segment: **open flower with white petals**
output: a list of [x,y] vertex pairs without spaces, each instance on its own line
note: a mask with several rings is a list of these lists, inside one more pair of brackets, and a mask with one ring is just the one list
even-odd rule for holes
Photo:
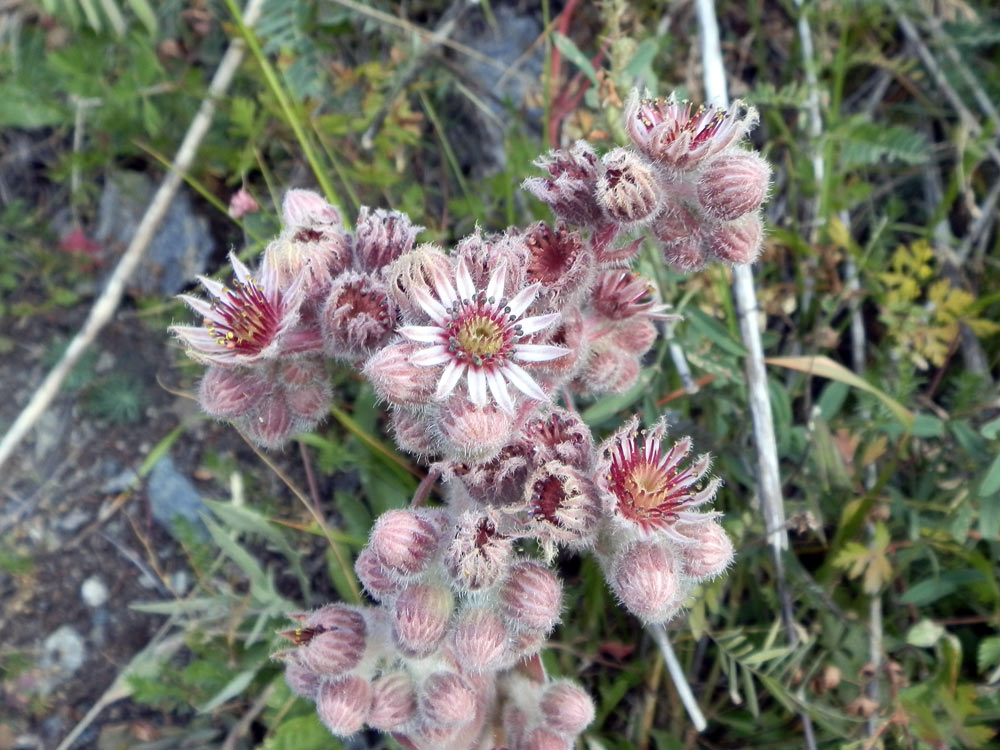
[[454,281],[437,269],[432,272],[433,291],[422,285],[414,285],[412,296],[434,324],[426,326],[411,325],[400,328],[399,333],[407,339],[429,345],[411,359],[414,365],[429,367],[443,366],[435,394],[438,400],[447,398],[466,374],[469,400],[479,406],[486,405],[490,395],[501,408],[510,413],[515,404],[508,389],[508,382],[531,399],[546,401],[548,397],[538,384],[518,362],[540,362],[552,360],[568,354],[569,350],[557,346],[522,343],[524,338],[548,327],[559,319],[558,313],[524,317],[525,312],[533,302],[541,287],[539,283],[527,286],[510,299],[505,298],[505,264],[493,270],[484,291],[476,288],[465,262],[461,260],[457,263]]
[[179,295],[181,299],[203,318],[203,326],[173,326],[169,329],[188,346],[190,357],[206,363],[227,366],[249,366],[263,360],[276,358],[279,353],[285,354],[320,348],[321,343],[316,336],[306,332],[290,333],[296,322],[301,301],[301,275],[284,291],[278,290],[275,273],[264,266],[260,279],[253,278],[249,268],[234,255],[230,255],[235,274],[232,287],[228,287],[207,277],[198,277],[212,299],[208,301],[188,295]]

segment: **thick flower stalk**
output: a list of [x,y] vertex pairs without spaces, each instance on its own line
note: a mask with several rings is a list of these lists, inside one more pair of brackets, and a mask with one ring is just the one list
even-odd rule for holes
[[759,255],[764,234],[759,211],[768,191],[770,167],[740,143],[758,117],[752,108],[709,109],[632,94],[625,108],[626,129],[633,143],[599,156],[585,140],[549,153],[535,162],[545,175],[528,178],[522,187],[550,206],[558,220],[491,234],[478,229],[450,250],[415,243],[420,229],[400,212],[362,208],[353,233],[345,228],[339,211],[315,192],[290,189],[282,205],[282,231],[267,247],[256,273],[234,256],[232,285],[201,279],[209,297],[182,296],[203,324],[171,328],[193,358],[208,365],[197,396],[207,414],[233,422],[250,441],[276,449],[298,432],[313,429],[330,410],[329,362],[356,368],[388,408],[389,431],[400,449],[418,457],[441,482],[441,506],[391,510],[378,519],[354,569],[371,603],[361,606],[334,604],[291,617],[283,659],[289,688],[315,704],[318,715],[334,735],[351,736],[366,727],[391,733],[405,748],[439,750],[569,748],[594,718],[594,704],[580,685],[546,678],[538,654],[565,614],[561,582],[549,565],[561,551],[594,555],[613,593],[626,609],[646,623],[663,623],[675,617],[698,584],[722,574],[733,559],[733,546],[710,506],[720,487],[707,454],[694,456],[690,438],[670,441],[663,417],[644,430],[635,416],[600,444],[576,411],[557,404],[633,388],[665,321],[674,321],[651,282],[629,268],[649,236],[672,268],[687,273],[714,261],[748,264]]

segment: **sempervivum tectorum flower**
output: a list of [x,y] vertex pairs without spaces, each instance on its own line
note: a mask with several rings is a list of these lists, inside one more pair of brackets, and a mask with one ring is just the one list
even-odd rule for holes
[[579,140],[568,149],[552,151],[534,161],[535,165],[547,171],[550,176],[528,178],[521,184],[523,188],[548,205],[559,218],[574,226],[593,228],[604,226],[610,222],[595,198],[595,189],[601,168],[594,150],[587,141]]
[[587,546],[594,536],[601,517],[601,507],[592,482],[570,466],[558,461],[550,461],[535,471],[525,485],[525,500],[524,509],[529,516],[523,536],[537,537],[548,560],[553,559],[557,546],[564,545],[579,549]]
[[524,241],[529,253],[527,268],[528,280],[542,284],[542,293],[562,307],[571,305],[587,292],[592,284],[596,265],[592,248],[575,232],[569,232],[564,228],[553,229],[539,221],[524,233]]
[[230,258],[235,274],[233,286],[229,287],[206,277],[198,277],[211,297],[210,302],[188,295],[179,295],[203,320],[203,326],[173,326],[169,329],[188,346],[188,355],[201,362],[226,366],[250,366],[285,355],[314,350],[321,345],[318,336],[313,332],[294,330],[302,300],[300,277],[288,288],[279,291],[274,273],[265,266],[259,279],[253,277],[249,269],[233,254]]
[[634,88],[625,108],[626,129],[636,146],[652,160],[679,171],[693,170],[710,158],[740,140],[757,122],[757,110],[738,101],[725,110],[711,106],[693,108],[690,102],[669,98],[641,98]]
[[424,286],[414,285],[412,294],[434,325],[404,326],[398,330],[405,338],[428,345],[412,358],[415,365],[442,368],[435,397],[443,400],[452,394],[462,377],[466,374],[468,399],[478,406],[485,406],[491,397],[504,411],[514,411],[514,402],[507,387],[508,382],[531,399],[545,401],[548,397],[532,377],[517,362],[540,362],[554,359],[569,353],[565,348],[546,345],[520,343],[524,337],[547,328],[559,318],[557,313],[528,317],[523,316],[537,295],[540,285],[536,283],[521,290],[509,300],[505,296],[505,266],[501,265],[493,272],[485,290],[476,289],[465,263],[459,260],[453,281],[433,267],[434,294]]
[[635,151],[624,148],[616,148],[602,158],[605,170],[597,182],[595,196],[608,215],[626,228],[633,228],[651,221],[661,210],[663,203],[663,192],[659,184],[656,170]]
[[677,522],[693,523],[710,520],[713,516],[695,512],[696,508],[712,500],[721,484],[721,479],[707,476],[711,465],[710,455],[704,454],[689,463],[685,463],[691,448],[692,440],[686,436],[664,452],[662,444],[667,428],[665,419],[661,418],[654,427],[642,433],[638,432],[638,419],[634,417],[600,447],[601,456],[596,469],[596,478],[606,513],[627,527],[647,534],[664,533],[680,543],[689,543],[688,539],[674,528]]

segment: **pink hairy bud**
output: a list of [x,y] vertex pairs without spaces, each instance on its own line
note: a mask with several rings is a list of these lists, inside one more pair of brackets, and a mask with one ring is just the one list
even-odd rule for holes
[[525,232],[524,239],[529,252],[527,275],[530,282],[541,282],[545,291],[563,301],[585,291],[592,281],[595,263],[590,245],[585,245],[579,234],[562,228],[554,229],[539,221]]
[[490,587],[502,579],[508,572],[513,546],[513,540],[498,533],[494,525],[487,518],[468,513],[460,517],[454,536],[444,554],[445,567],[457,587],[469,591],[477,591]]
[[511,569],[510,575],[500,594],[501,610],[508,622],[517,627],[532,630],[548,631],[558,622],[562,603],[562,587],[557,577],[546,567],[538,563],[526,561],[514,565]]
[[399,729],[411,719],[416,711],[416,696],[413,682],[406,674],[398,672],[384,675],[372,683],[373,698],[371,711],[366,722],[374,728],[384,731],[393,731]]
[[295,660],[290,660],[285,667],[285,681],[291,691],[298,695],[314,701],[321,682],[320,676]]
[[494,671],[505,657],[509,635],[501,618],[491,609],[484,607],[474,607],[463,612],[454,627],[452,635],[456,659],[463,669],[478,671]]
[[254,198],[245,188],[242,188],[234,193],[230,199],[228,210],[230,216],[238,220],[247,214],[259,212],[260,206]]
[[517,660],[523,660],[536,654],[544,647],[546,640],[545,631],[524,631],[516,635],[513,640],[512,651]]
[[530,250],[521,234],[513,230],[502,234],[483,235],[480,228],[476,227],[475,231],[457,243],[453,256],[456,262],[460,261],[464,262],[476,289],[486,289],[495,270],[503,266],[505,274],[505,289],[510,290],[520,289],[528,283],[525,270],[530,262]]
[[447,727],[459,727],[468,723],[475,717],[477,705],[477,695],[467,680],[457,673],[451,672],[436,672],[427,678],[422,687],[420,702],[423,713],[429,724]]
[[380,601],[390,598],[401,590],[402,584],[386,570],[370,548],[365,548],[359,555],[355,563],[355,572],[364,588],[373,599]]
[[574,382],[575,386],[584,394],[623,393],[633,386],[638,378],[640,370],[639,362],[636,356],[617,347],[613,341],[603,341],[592,349],[590,356]]
[[635,317],[619,324],[616,328],[616,339],[623,350],[635,355],[640,356],[644,354],[653,346],[659,335],[657,328],[650,320],[639,317]]
[[763,242],[763,226],[759,214],[748,214],[734,221],[716,226],[709,231],[707,241],[710,252],[725,261],[734,264],[746,264],[754,262],[761,253]]
[[710,579],[718,576],[733,562],[734,550],[732,542],[721,525],[706,518],[704,522],[687,524],[677,530],[694,543],[684,545],[679,548],[685,571],[690,577],[698,581]]
[[668,199],[663,211],[652,226],[653,233],[660,242],[665,262],[677,271],[688,273],[703,269],[707,264],[709,259],[705,246],[703,231],[703,220],[684,204],[676,200]]
[[321,676],[335,676],[351,670],[360,662],[365,650],[367,630],[364,618],[359,612],[342,605],[329,605],[308,616],[303,627],[290,631],[289,636],[301,647],[299,652],[304,665]]
[[600,518],[601,508],[593,483],[574,469],[560,461],[550,461],[535,471],[526,483],[525,490],[526,503],[532,519],[531,528],[546,548],[559,544],[584,544],[592,538]]
[[332,390],[328,384],[320,383],[286,391],[286,399],[288,406],[295,416],[309,422],[316,422],[324,418],[328,415],[333,402]]
[[398,447],[403,451],[422,458],[437,455],[439,452],[429,432],[426,418],[421,414],[413,410],[402,407],[392,409],[390,420],[390,428]]
[[540,707],[547,725],[555,731],[575,736],[583,731],[595,718],[595,708],[591,697],[579,686],[567,681],[558,681],[549,685],[543,694]]
[[210,366],[206,371],[200,384],[198,398],[201,407],[209,416],[230,419],[246,415],[259,405],[272,385],[264,373],[258,370],[245,370],[216,366]]
[[450,399],[445,407],[441,410],[439,423],[440,437],[439,447],[448,455],[467,461],[478,462],[486,461],[497,456],[500,451],[511,439],[514,425],[512,415],[493,405],[477,406],[460,395]]
[[383,277],[390,297],[407,321],[421,323],[428,322],[430,318],[418,302],[413,291],[415,287],[426,288],[432,287],[435,278],[442,276],[448,277],[454,274],[453,261],[437,247],[430,244],[424,244],[401,256],[383,269]]
[[333,206],[321,195],[313,191],[302,189],[293,189],[286,192],[282,205],[282,219],[285,227],[296,227],[320,225],[329,225],[342,226],[342,219],[338,210]]
[[629,227],[641,225],[654,219],[662,207],[662,190],[658,183],[655,170],[631,149],[617,148],[605,155],[602,161],[606,172],[597,180],[595,196],[608,215],[618,222]]
[[391,510],[378,517],[371,534],[370,548],[384,567],[393,572],[403,575],[415,575],[424,570],[432,559],[438,547],[439,537],[439,529],[418,511],[402,510]]
[[700,174],[697,189],[698,199],[708,214],[723,221],[733,220],[758,209],[767,196],[771,170],[767,162],[757,154],[752,152],[723,153],[711,161]]
[[332,733],[339,736],[349,736],[361,730],[369,716],[372,702],[372,688],[368,681],[359,677],[351,676],[339,680],[322,682],[316,698],[316,707],[319,718]]
[[282,393],[279,392],[266,397],[256,412],[248,415],[240,420],[239,424],[243,429],[247,437],[258,446],[269,449],[279,448],[299,429]]
[[446,588],[424,584],[413,584],[404,589],[399,595],[394,605],[393,618],[393,632],[400,647],[405,653],[417,657],[426,656],[435,650],[445,635],[454,606],[454,600],[450,591]]
[[529,178],[522,183],[523,188],[548,205],[557,216],[571,225],[594,228],[608,223],[606,217],[595,199],[595,190],[600,168],[595,152],[588,142],[581,140],[566,150],[554,150],[536,160],[535,165],[548,172],[550,176]]
[[637,543],[620,554],[612,565],[610,583],[626,608],[645,622],[665,622],[673,616],[682,604],[683,593],[674,555],[666,545],[644,541]]
[[319,357],[302,357],[285,361],[280,365],[278,378],[283,385],[294,388],[321,382],[326,382],[328,378],[326,363]]
[[384,285],[371,277],[352,272],[341,274],[332,284],[319,318],[325,341],[325,351],[332,358],[351,363],[364,358],[385,344],[394,333],[395,323],[395,306],[389,299]]
[[359,213],[355,234],[355,255],[358,267],[367,272],[374,274],[394,260],[412,249],[416,236],[423,228],[413,225],[408,216],[397,211],[389,211],[362,206]]
[[321,301],[333,278],[346,269],[350,261],[349,236],[343,231],[330,226],[315,228],[306,226],[287,229],[265,249],[262,264],[263,268],[274,275],[278,289],[287,289],[298,282],[306,299],[316,302]]
[[545,417],[529,422],[523,430],[524,438],[533,448],[536,462],[543,463],[553,460],[558,460],[582,471],[589,463],[593,447],[591,431],[581,419],[574,413],[560,409],[555,409]]
[[593,291],[593,306],[602,317],[616,321],[641,316],[662,319],[670,317],[661,312],[666,308],[657,300],[655,288],[649,279],[639,274],[618,270],[610,270],[601,274]]
[[370,357],[364,366],[362,372],[372,385],[379,396],[394,404],[405,406],[422,406],[431,403],[438,381],[438,373],[432,368],[420,366],[413,363],[413,356],[425,348],[422,344],[408,341],[402,341],[382,348]]
[[544,727],[538,727],[527,733],[515,746],[515,750],[571,750],[572,744],[570,741],[560,734]]

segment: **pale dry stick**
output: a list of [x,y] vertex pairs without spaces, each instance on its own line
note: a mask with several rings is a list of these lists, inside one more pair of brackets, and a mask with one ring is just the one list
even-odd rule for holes
[[660,650],[665,664],[678,692],[680,699],[698,733],[704,731],[707,726],[707,722],[691,689],[684,672],[679,663],[663,625],[658,623],[647,628]]
[[[788,589],[783,554],[789,548],[775,436],[760,334],[757,321],[758,308],[752,272],[748,265],[736,265],[733,270],[734,283],[732,289],[742,340],[747,350],[746,365],[748,396],[757,457],[758,489],[768,542],[772,549],[783,620],[789,641],[794,647],[800,640],[794,620],[790,595]],[[729,101],[714,0],[696,0],[706,96],[708,102],[720,107],[728,107]],[[804,709],[800,714],[807,749],[816,750],[816,742],[811,719]]]
[[[194,158],[201,142],[207,133],[213,119],[217,100],[228,88],[243,59],[245,44],[241,38],[233,38],[214,75],[207,92],[179,147],[170,172],[166,175],[148,207],[134,236],[99,297],[94,303],[85,323],[72,340],[60,360],[49,373],[0,442],[0,469],[4,465],[28,432],[57,396],[61,386],[83,354],[114,314],[124,294],[126,284],[138,266]],[[248,27],[256,22],[265,0],[248,0],[243,16]]]
[[967,262],[972,252],[973,246],[988,233],[988,226],[997,219],[995,211],[1000,195],[1000,179],[993,184],[979,209],[978,214],[955,253],[957,263],[962,266]]

